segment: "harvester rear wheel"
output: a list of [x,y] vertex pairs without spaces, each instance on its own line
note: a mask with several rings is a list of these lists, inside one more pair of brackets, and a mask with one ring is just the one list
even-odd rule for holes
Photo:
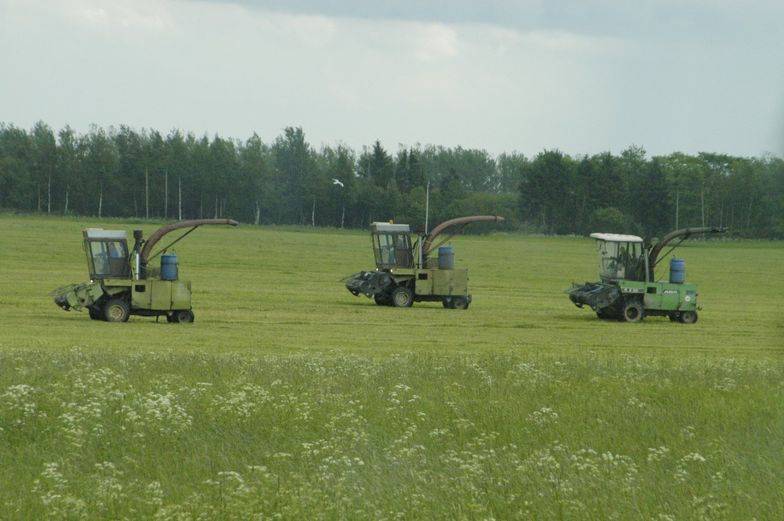
[[411,307],[413,303],[413,292],[408,288],[404,286],[398,286],[392,293],[392,301],[395,307]]
[[468,308],[469,304],[467,298],[463,297],[454,297],[450,307],[453,309],[459,309],[464,310]]
[[178,310],[173,313],[173,317],[175,322],[180,323],[190,323],[194,322],[195,318],[194,313],[190,310]]
[[683,311],[680,317],[680,321],[685,324],[693,324],[698,320],[698,316],[696,311]]
[[130,313],[128,303],[123,299],[119,298],[115,298],[107,301],[103,309],[103,313],[106,321],[111,322],[127,322]]
[[623,312],[623,317],[625,321],[630,322],[638,322],[643,318],[644,314],[642,305],[638,300],[628,302],[624,305]]

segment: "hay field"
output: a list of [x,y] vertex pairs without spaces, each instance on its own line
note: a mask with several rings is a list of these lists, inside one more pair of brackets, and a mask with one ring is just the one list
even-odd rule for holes
[[[746,241],[692,242],[677,251],[686,261],[687,279],[699,284],[701,315],[696,325],[675,324],[657,317],[633,324],[597,320],[591,311],[575,309],[563,292],[570,283],[596,279],[597,261],[592,240],[504,235],[455,238],[456,264],[468,268],[474,302],[468,311],[445,310],[439,304],[419,303],[408,309],[381,307],[345,291],[338,279],[373,265],[367,233],[285,228],[202,228],[177,246],[181,277],[193,281],[196,323],[182,326],[134,316],[126,325],[91,321],[85,313],[64,313],[51,302],[51,289],[86,279],[80,229],[89,226],[133,230],[134,223],[0,216],[0,514],[0,519],[537,519],[778,519],[784,517],[784,322],[780,309],[784,244]],[[146,236],[158,226],[144,223]]]

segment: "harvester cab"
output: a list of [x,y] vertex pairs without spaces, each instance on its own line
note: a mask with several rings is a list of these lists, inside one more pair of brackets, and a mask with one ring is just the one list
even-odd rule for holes
[[587,282],[582,285],[573,284],[567,291],[572,302],[578,307],[588,306],[595,311],[599,318],[624,320],[630,322],[640,321],[646,316],[667,316],[670,320],[691,324],[698,320],[697,285],[685,281],[685,260],[672,257],[670,264],[670,276],[668,281],[656,281],[654,272],[660,260],[667,255],[659,257],[663,249],[674,240],[679,240],[667,253],[671,252],[686,239],[697,234],[726,232],[726,228],[702,227],[678,229],[664,236],[654,245],[638,236],[607,233],[591,233],[591,237],[597,240],[600,282]]
[[[168,251],[172,246],[200,226],[207,224],[222,224],[236,226],[238,222],[228,219],[200,219],[179,222],[161,227],[145,241],[141,230],[133,230],[134,244],[133,249],[129,251],[127,233],[122,230],[106,230],[98,228],[88,228],[83,231],[84,246],[90,279],[88,282],[66,286],[54,291],[54,302],[65,311],[87,309],[91,319],[113,322],[126,322],[130,315],[155,316],[166,316],[168,322],[193,322],[194,316],[191,305],[191,282],[178,279],[178,263],[176,255]],[[179,229],[188,229],[183,234],[153,254],[153,249],[165,235]],[[152,260],[160,256],[160,267],[152,266]]]
[[92,228],[83,230],[84,242],[84,249],[87,256],[88,270],[91,280],[98,280],[108,278],[124,278],[130,276],[129,251],[128,253],[127,235],[126,231],[115,231]]
[[589,236],[596,239],[600,263],[599,269],[601,280],[608,282],[626,279],[633,280],[645,280],[645,274],[647,270],[647,258],[643,250],[643,241],[639,236],[602,233],[594,233]]
[[377,270],[389,270],[397,268],[414,268],[414,262],[410,227],[406,224],[379,223],[371,223],[371,233],[376,266]]
[[469,223],[483,221],[504,221],[500,216],[470,216],[449,220],[439,225],[429,234],[412,234],[410,225],[379,222],[371,223],[371,236],[376,266],[376,270],[356,273],[346,280],[346,288],[355,296],[362,294],[375,300],[375,304],[409,308],[415,301],[435,301],[450,309],[467,309],[473,299],[468,292],[468,275],[466,269],[454,268],[454,253],[451,246],[442,246],[453,234],[441,236],[451,226],[458,230]]

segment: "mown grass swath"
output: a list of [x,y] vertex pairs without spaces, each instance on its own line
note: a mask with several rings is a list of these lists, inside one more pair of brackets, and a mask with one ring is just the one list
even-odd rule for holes
[[[0,390],[0,519],[173,519],[279,517],[286,519],[776,519],[784,516],[780,440],[784,435],[782,332],[775,281],[784,257],[782,245],[768,242],[692,242],[677,253],[687,260],[687,279],[698,283],[703,311],[697,324],[685,325],[654,317],[637,324],[598,320],[593,313],[575,308],[562,291],[573,281],[595,280],[597,270],[593,240],[499,235],[455,238],[456,265],[468,267],[474,301],[469,311],[443,309],[439,304],[419,303],[408,309],[382,307],[348,293],[338,279],[373,265],[368,236],[363,233],[276,228],[203,229],[179,245],[180,275],[193,281],[196,323],[170,324],[136,316],[123,325],[92,321],[84,314],[65,313],[53,304],[48,293],[59,285],[82,280],[85,270],[79,230],[87,225],[131,229],[138,224],[2,216],[0,220],[1,281]],[[142,223],[148,234],[158,223]]]

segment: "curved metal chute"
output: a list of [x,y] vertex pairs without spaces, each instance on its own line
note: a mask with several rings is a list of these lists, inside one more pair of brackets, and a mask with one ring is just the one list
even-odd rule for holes
[[457,225],[463,225],[475,222],[490,221],[497,222],[504,221],[504,218],[500,216],[484,215],[477,216],[469,216],[457,218],[445,221],[434,228],[427,237],[424,242],[422,252],[426,258],[433,248],[433,243],[436,237],[442,233],[448,228]]
[[236,226],[240,223],[231,219],[195,219],[191,220],[182,221],[163,226],[154,232],[145,242],[141,252],[141,262],[144,266],[148,262],[153,248],[165,235],[178,229],[191,228],[185,235],[202,225],[227,225]]
[[[723,233],[727,231],[727,227],[692,227],[688,228],[684,228],[673,231],[667,234],[658,241],[651,249],[648,258],[650,275],[651,281],[653,278],[653,272],[658,262],[657,258],[665,246],[677,238],[681,239],[679,243],[693,235],[704,233]],[[678,245],[676,244],[673,248]]]

